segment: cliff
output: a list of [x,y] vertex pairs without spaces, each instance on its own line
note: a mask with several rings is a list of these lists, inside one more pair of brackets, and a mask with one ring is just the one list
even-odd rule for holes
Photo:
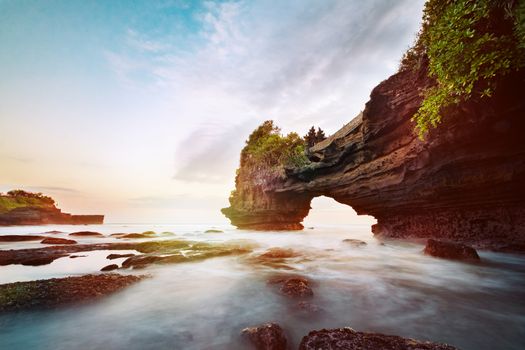
[[444,110],[442,124],[429,133],[424,140],[418,139],[411,119],[422,103],[422,92],[435,83],[427,75],[427,67],[424,63],[419,69],[400,72],[379,84],[373,91],[362,113],[336,133],[309,150],[310,166],[288,169],[284,178],[256,176],[252,170],[240,168],[236,180],[236,197],[223,212],[236,227],[255,229],[302,229],[301,221],[308,214],[311,198],[323,195],[350,206],[360,214],[373,215],[378,221],[371,229],[375,234],[393,237],[427,237],[451,239],[480,246],[501,249],[523,249],[525,244],[525,102],[522,88],[525,81],[524,71],[518,71],[499,82],[498,88],[492,98],[472,99]]
[[102,224],[104,219],[104,215],[74,215],[67,213],[63,213],[60,209],[56,207],[55,202],[52,198],[38,194],[18,190],[9,192],[4,195],[0,195],[0,226],[13,225],[32,225],[55,224]]

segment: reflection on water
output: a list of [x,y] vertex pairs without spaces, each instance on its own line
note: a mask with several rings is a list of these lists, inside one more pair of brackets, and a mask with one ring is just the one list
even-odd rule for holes
[[[294,302],[276,293],[266,282],[269,277],[284,270],[251,263],[244,257],[217,258],[199,262],[153,267],[140,272],[150,273],[153,277],[114,295],[88,305],[51,311],[27,312],[0,316],[0,340],[5,349],[167,349],[242,349],[245,345],[239,340],[239,332],[243,327],[275,320],[286,330],[295,347],[306,333],[313,329],[350,326],[358,330],[379,332],[449,343],[463,349],[524,349],[525,342],[525,256],[481,252],[482,263],[471,264],[435,259],[421,254],[422,246],[413,242],[386,241],[384,246],[370,234],[368,227],[319,227],[301,232],[269,233],[242,231],[224,227],[224,233],[203,233],[209,226],[120,226],[104,225],[88,229],[108,234],[118,232],[169,231],[192,240],[219,241],[234,239],[250,239],[258,244],[257,252],[272,247],[290,247],[301,253],[301,257],[288,262],[294,273],[304,275],[315,281],[313,302],[323,311],[309,316],[294,309]],[[37,267],[14,266],[0,267],[1,280],[45,278],[96,271],[110,262],[104,259],[108,252],[89,252],[87,257],[74,259],[62,258],[47,266]],[[37,233],[55,229],[51,226],[26,228],[2,228],[0,234]],[[368,242],[366,246],[355,247],[341,241],[346,238],[355,238]],[[39,242],[23,242],[24,246],[39,246]],[[71,233],[79,228],[56,228]],[[110,240],[115,238],[90,238],[91,241]]]

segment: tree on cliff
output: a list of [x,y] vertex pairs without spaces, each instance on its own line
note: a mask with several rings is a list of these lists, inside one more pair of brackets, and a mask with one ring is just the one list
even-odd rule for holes
[[497,88],[498,82],[502,77],[525,67],[525,0],[428,0],[425,5],[421,30],[414,46],[405,53],[401,62],[400,70],[417,69],[428,59],[428,75],[436,80],[436,85],[425,91],[423,102],[413,118],[421,139],[431,127],[436,127],[441,121],[443,108],[474,98],[489,98]]
[[304,137],[305,143],[307,148],[309,148],[313,146],[317,143],[322,141],[326,139],[326,137],[324,132],[319,126],[316,132],[314,125],[312,126]]

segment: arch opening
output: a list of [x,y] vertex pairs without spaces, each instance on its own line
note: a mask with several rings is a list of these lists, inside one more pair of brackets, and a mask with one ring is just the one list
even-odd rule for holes
[[319,225],[338,225],[361,226],[365,226],[370,227],[378,222],[373,216],[367,215],[358,215],[352,207],[338,202],[332,198],[324,196],[320,196],[318,197],[314,197],[311,202],[311,208],[303,223],[304,227],[309,227]]

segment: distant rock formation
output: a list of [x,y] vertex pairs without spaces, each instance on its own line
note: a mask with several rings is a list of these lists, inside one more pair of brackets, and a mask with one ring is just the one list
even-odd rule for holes
[[424,63],[420,68],[397,73],[374,88],[363,112],[338,132],[312,147],[308,153],[312,164],[304,168],[288,169],[285,178],[254,179],[253,175],[241,166],[236,179],[236,201],[222,211],[238,228],[273,230],[303,229],[302,221],[309,211],[311,199],[323,195],[350,206],[360,214],[372,215],[378,220],[371,230],[376,234],[392,237],[428,237],[463,242],[480,247],[508,250],[525,246],[525,103],[523,91],[525,76],[524,71],[519,71],[501,81],[494,97],[472,100],[444,110],[442,124],[428,134],[425,140],[420,140],[414,131],[414,124],[411,119],[421,104],[423,91],[434,84]]
[[6,194],[0,194],[0,226],[15,225],[32,225],[55,224],[68,224],[72,225],[83,224],[102,224],[104,219],[104,215],[74,215],[67,213],[63,213],[60,209],[56,207],[55,202],[52,198],[39,194],[18,190],[11,191]]

